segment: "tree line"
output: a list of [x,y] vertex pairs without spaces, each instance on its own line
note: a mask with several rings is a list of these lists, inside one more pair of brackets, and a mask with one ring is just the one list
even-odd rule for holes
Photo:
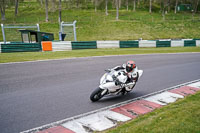
[[[48,22],[49,3],[50,5],[51,3],[51,11],[56,12],[54,11],[59,10],[58,19],[59,17],[59,22],[61,22],[61,14],[62,6],[63,6],[68,9],[73,9],[71,8],[80,9],[89,9],[93,8],[95,12],[98,10],[105,10],[105,15],[109,15],[108,10],[109,9],[116,9],[116,18],[118,21],[119,17],[119,10],[121,9],[132,10],[133,12],[137,11],[138,8],[148,9],[149,13],[151,14],[159,4],[159,12],[163,15],[164,15],[168,12],[174,11],[172,12],[177,13],[177,6],[180,4],[192,4],[193,14],[197,13],[199,5],[199,0],[30,0],[31,1],[35,1],[39,3],[43,9],[45,7],[46,16],[45,20]],[[16,7],[15,8],[14,14],[16,18],[19,12],[18,10],[20,1],[21,2],[28,1],[28,0],[0,0],[1,20],[6,20],[6,9],[12,6]]]

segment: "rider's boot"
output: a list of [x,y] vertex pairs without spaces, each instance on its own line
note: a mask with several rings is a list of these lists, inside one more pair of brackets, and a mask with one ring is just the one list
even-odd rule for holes
[[125,88],[124,86],[121,91],[122,96],[123,95],[126,95],[128,93]]

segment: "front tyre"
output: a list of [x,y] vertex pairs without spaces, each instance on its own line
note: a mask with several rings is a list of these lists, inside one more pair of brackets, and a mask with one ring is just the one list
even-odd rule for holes
[[93,102],[100,100],[104,95],[100,94],[103,92],[103,89],[102,89],[98,87],[98,88],[94,90],[90,96],[90,100]]

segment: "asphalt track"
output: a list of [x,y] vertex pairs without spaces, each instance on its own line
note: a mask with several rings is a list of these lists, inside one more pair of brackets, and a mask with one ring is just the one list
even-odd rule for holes
[[[170,87],[200,78],[200,53],[188,53],[186,54],[163,54],[141,55],[114,56],[100,57],[67,59],[47,61],[31,62],[7,64],[0,64],[0,133],[16,133],[46,124],[70,117],[98,109],[117,103]],[[144,70],[144,74],[137,84],[133,92],[128,94],[125,96],[120,96],[105,98],[98,102],[92,103],[89,99],[91,92],[98,86],[100,78],[104,73],[104,70],[121,64],[131,59],[135,60],[139,68]]]

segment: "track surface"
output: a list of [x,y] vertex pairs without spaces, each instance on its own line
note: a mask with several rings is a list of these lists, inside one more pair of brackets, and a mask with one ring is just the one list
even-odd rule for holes
[[[113,56],[105,57],[81,58],[48,61],[5,64],[0,64],[0,133],[15,133],[67,118],[94,110],[140,96],[163,89],[177,85],[186,82],[200,78],[200,53],[191,53],[187,54],[166,54],[144,55]],[[89,99],[91,92],[98,86],[100,78],[104,73],[105,69],[114,67],[123,63],[133,58],[136,62],[139,68],[144,70],[144,74],[136,86],[133,92],[128,94],[125,96],[118,96],[109,98],[105,98],[98,102],[92,103]]]

